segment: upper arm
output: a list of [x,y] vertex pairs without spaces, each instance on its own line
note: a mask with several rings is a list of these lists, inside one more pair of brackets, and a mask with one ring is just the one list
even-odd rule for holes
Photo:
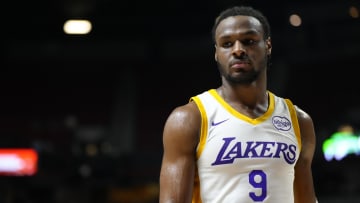
[[160,202],[191,202],[193,185],[196,166],[196,147],[198,143],[201,118],[198,109],[194,103],[188,103],[190,104],[176,108],[169,116],[165,124],[163,131],[163,156],[160,174]]
[[295,106],[298,118],[299,125],[300,129],[302,143],[302,147],[299,158],[296,164],[295,169],[294,191],[295,197],[295,203],[311,203],[316,201],[316,197],[314,189],[312,173],[312,169],[311,167],[316,145],[315,133],[313,121],[311,117],[305,112],[298,107]]

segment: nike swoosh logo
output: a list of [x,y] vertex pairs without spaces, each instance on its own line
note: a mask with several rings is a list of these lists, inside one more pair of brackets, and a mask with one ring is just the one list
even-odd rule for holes
[[214,126],[216,126],[227,121],[228,119],[229,121],[229,118],[218,122],[216,122],[212,121],[211,125]]

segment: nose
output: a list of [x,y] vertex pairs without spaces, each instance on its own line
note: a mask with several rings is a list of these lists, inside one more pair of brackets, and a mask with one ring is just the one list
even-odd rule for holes
[[234,55],[239,56],[241,56],[244,52],[245,54],[245,50],[243,46],[240,41],[237,40],[237,42],[236,40],[233,46],[233,51],[232,51]]

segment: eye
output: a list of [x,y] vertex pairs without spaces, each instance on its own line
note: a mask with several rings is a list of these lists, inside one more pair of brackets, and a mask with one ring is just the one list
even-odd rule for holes
[[246,39],[241,42],[245,45],[252,45],[256,43],[256,41],[252,39]]
[[253,39],[246,39],[242,41],[243,44],[249,46],[249,45],[253,45],[257,43],[257,41]]
[[222,43],[222,47],[227,48],[232,47],[233,43],[229,41]]

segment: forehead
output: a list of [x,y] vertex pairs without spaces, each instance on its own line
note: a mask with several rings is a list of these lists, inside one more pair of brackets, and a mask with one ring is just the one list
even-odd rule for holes
[[217,37],[220,35],[228,35],[234,33],[234,32],[239,34],[244,33],[250,32],[255,32],[259,34],[263,34],[263,29],[261,24],[259,20],[254,17],[250,16],[247,16],[240,15],[236,16],[231,16],[226,18],[221,21],[216,29],[215,37],[216,36]]

